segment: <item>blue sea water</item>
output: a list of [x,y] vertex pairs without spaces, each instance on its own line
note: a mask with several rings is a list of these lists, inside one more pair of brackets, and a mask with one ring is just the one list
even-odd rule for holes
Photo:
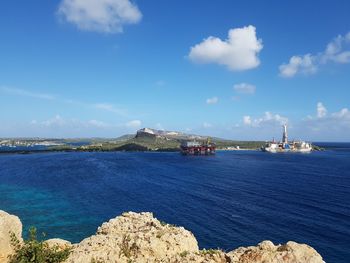
[[101,223],[126,211],[151,211],[158,218],[169,223],[183,226],[193,232],[202,248],[220,248],[228,250],[241,246],[255,245],[260,241],[268,239],[276,243],[282,243],[291,240],[311,245],[322,255],[326,262],[337,263],[350,263],[350,143],[330,146],[327,151],[308,154],[271,154],[255,151],[218,152],[216,156],[197,157],[183,156],[178,153],[129,153],[125,152],[105,153],[37,153],[24,155],[16,154],[0,154],[0,209],[19,215],[26,229],[33,224],[41,232],[45,232],[48,237],[58,237],[77,242],[94,233]]

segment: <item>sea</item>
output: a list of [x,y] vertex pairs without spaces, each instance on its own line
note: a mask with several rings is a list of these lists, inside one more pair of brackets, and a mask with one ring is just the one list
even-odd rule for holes
[[8,154],[0,154],[0,209],[19,216],[24,226],[24,233],[31,226],[35,226],[39,233],[44,232],[47,238],[57,237],[77,242],[93,234],[101,223],[126,211],[144,211],[153,212],[154,216],[163,221],[183,227],[193,232],[201,248],[220,248],[228,251],[241,246],[255,245],[264,240],[270,240],[277,244],[291,240],[308,244],[316,249],[327,263],[350,263],[350,143],[318,143],[327,150],[308,154],[294,153],[273,154],[256,151],[218,151],[215,156],[183,156],[178,153],[132,152],[91,152]]

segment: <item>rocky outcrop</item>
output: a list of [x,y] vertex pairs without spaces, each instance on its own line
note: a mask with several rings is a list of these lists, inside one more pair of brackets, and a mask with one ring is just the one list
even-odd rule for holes
[[67,248],[72,248],[72,246],[71,242],[62,239],[56,238],[52,238],[54,239],[49,239],[44,241],[44,243],[46,243],[49,248],[58,248],[58,250],[63,250]]
[[[290,241],[284,245],[275,245],[270,241],[264,241],[256,246],[238,248],[230,252],[226,252],[219,250],[199,250],[197,242],[193,234],[182,227],[178,227],[163,223],[153,217],[152,213],[139,213],[127,212],[101,225],[98,229],[95,235],[87,238],[77,244],[71,244],[65,240],[57,239],[51,239],[46,241],[49,246],[55,246],[63,249],[71,246],[72,251],[65,263],[89,263],[93,262],[98,263],[110,263],[114,262],[123,263],[129,263],[133,262],[142,263],[241,263],[324,263],[321,256],[312,248],[308,245],[295,243]],[[21,225],[19,219],[4,212],[0,212],[0,233],[0,238],[8,232],[9,226],[12,226],[13,231],[20,236],[21,232]],[[6,254],[11,253],[8,239],[1,239],[0,251],[7,251]],[[5,215],[8,219],[1,221],[1,215]]]
[[256,246],[248,247],[243,247],[236,249],[231,252],[227,254],[230,258],[232,263],[252,263],[250,262],[259,263],[299,263],[303,262],[308,263],[324,263],[321,256],[311,247],[305,244],[299,244],[295,242],[290,241],[283,245],[275,245],[270,241],[263,241]]
[[163,224],[153,217],[152,213],[137,213],[129,212],[109,221],[98,228],[96,235],[87,238],[75,246],[67,262],[82,263],[94,261],[99,262],[161,262],[158,260],[165,260],[183,252],[183,251],[198,252],[198,246],[197,241],[192,233],[181,227],[175,227],[167,224]]
[[7,261],[8,256],[12,254],[14,250],[12,246],[11,245],[11,233],[12,233],[18,238],[21,243],[22,241],[22,224],[20,220],[17,216],[11,215],[7,213],[4,211],[0,210],[0,263],[8,262]]

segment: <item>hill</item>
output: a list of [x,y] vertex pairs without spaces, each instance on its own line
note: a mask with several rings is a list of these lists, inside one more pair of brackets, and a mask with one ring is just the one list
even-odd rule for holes
[[217,145],[217,149],[234,149],[238,148],[243,149],[257,149],[265,142],[257,141],[237,141],[218,138],[211,138],[207,136],[183,133],[184,132],[158,130],[149,128],[144,128],[137,131],[135,135],[129,135],[131,134],[124,135],[115,139],[111,139],[107,141],[103,141],[99,140],[88,145],[81,146],[76,150],[89,151],[179,151],[181,143],[185,141],[191,141],[195,140],[201,142],[205,142],[208,138]]

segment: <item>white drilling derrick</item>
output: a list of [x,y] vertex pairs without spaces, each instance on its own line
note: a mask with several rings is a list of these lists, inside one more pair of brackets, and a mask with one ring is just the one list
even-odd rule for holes
[[287,126],[285,123],[283,126],[284,129],[283,134],[282,143],[288,143],[288,139]]

